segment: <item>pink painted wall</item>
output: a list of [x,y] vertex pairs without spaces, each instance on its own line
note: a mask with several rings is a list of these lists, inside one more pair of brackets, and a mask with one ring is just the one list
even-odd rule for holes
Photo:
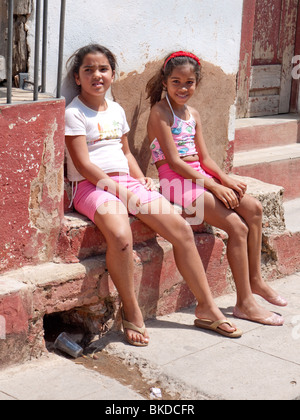
[[63,173],[64,151],[64,112],[65,104],[64,100],[52,100],[43,102],[0,106],[0,256],[0,273],[26,265],[52,261],[63,216]]

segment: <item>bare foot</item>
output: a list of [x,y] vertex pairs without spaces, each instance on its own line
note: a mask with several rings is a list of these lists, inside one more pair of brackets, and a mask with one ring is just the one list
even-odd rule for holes
[[260,296],[270,303],[276,306],[283,307],[287,306],[288,302],[275,291],[267,284],[263,282],[261,283],[263,284],[259,285],[252,286],[252,292],[255,294]]
[[233,313],[235,317],[247,320],[265,325],[278,326],[282,326],[284,323],[284,318],[281,316],[267,310],[261,307],[256,303],[253,298],[253,302],[249,303],[250,304],[244,305],[236,306]]

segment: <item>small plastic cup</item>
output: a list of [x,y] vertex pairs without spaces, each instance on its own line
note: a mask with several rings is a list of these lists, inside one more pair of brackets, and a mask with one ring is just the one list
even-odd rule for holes
[[77,358],[83,355],[83,349],[74,341],[73,341],[67,333],[63,332],[63,333],[59,335],[54,344],[55,348],[69,355],[74,358]]

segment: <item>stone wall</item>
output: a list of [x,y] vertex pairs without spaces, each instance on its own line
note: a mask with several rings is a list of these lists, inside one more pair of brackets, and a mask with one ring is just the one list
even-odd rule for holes
[[51,100],[42,102],[5,106],[0,106],[0,131],[1,135],[0,148],[0,216],[1,220],[0,237],[0,273],[26,265],[52,261],[63,215],[63,173],[64,151],[64,100]]
[[[229,150],[229,129],[230,113],[231,107],[235,100],[236,92],[236,80],[235,76],[225,74],[223,70],[219,67],[207,62],[202,62],[203,69],[202,72],[203,77],[195,95],[191,100],[190,105],[195,107],[200,113],[202,121],[204,135],[207,145],[212,157],[221,167],[225,167],[225,163],[229,160],[228,156]],[[125,110],[130,128],[129,141],[131,150],[137,159],[144,173],[155,178],[159,177],[155,168],[151,163],[150,144],[147,135],[147,123],[150,111],[150,103],[146,99],[145,87],[148,81],[158,70],[162,64],[160,60],[147,65],[144,72],[140,74],[136,72],[129,74],[126,78],[122,78],[113,85],[112,91],[113,95],[117,102],[121,104]]]

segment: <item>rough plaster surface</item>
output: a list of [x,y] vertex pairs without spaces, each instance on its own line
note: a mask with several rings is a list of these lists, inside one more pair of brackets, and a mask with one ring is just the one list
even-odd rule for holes
[[[224,165],[227,158],[227,151],[229,144],[229,129],[231,109],[235,99],[235,95],[236,81],[234,76],[225,74],[221,68],[207,62],[203,62],[203,77],[195,95],[190,102],[191,106],[197,108],[200,113],[202,119],[203,131],[209,150],[212,156],[220,166]],[[147,123],[150,111],[150,105],[146,98],[145,88],[148,81],[159,69],[163,61],[148,63],[143,73],[133,72],[117,81],[113,86],[112,92],[115,99],[124,107],[131,130],[129,136],[129,140],[132,151],[140,164],[143,171],[149,175],[157,177],[157,173],[156,168],[151,165],[151,159],[149,145],[149,141],[147,135]]]
[[0,185],[1,199],[0,214],[2,222],[0,232],[0,272],[19,267],[25,264],[34,264],[52,260],[63,214],[63,173],[64,151],[64,101],[54,101],[8,106],[1,106],[0,111],[0,128],[1,132],[0,153]]

